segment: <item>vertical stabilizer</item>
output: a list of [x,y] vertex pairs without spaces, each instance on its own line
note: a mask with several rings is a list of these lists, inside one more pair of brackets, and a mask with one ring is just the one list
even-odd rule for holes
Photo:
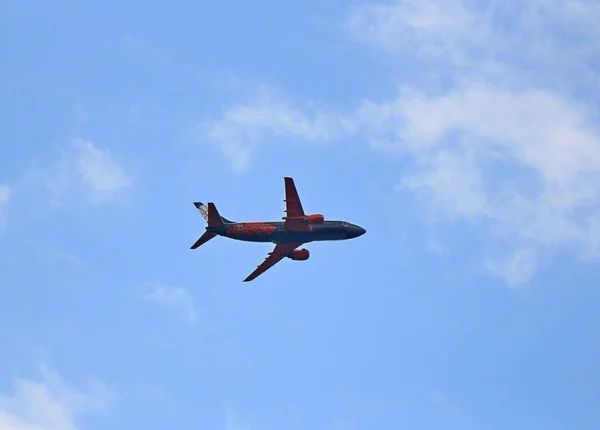
[[223,220],[218,212],[214,203],[210,202],[208,204],[208,227],[210,228],[223,226],[224,224]]
[[[223,225],[223,223],[228,224],[234,222],[222,217],[218,212],[214,204],[215,203],[209,203],[208,206],[200,202],[194,202],[195,206],[209,226],[210,227],[218,227]],[[217,215],[213,219],[213,226],[210,221],[211,217],[210,212],[213,211],[213,215]]]
[[201,202],[194,202],[194,205],[200,213],[206,222],[208,223],[208,209],[206,205]]

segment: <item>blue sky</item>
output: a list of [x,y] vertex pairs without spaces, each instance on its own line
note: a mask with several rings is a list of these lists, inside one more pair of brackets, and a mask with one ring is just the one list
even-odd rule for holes
[[[188,429],[265,430],[597,429],[600,425],[600,319],[596,310],[600,304],[600,115],[597,98],[600,6],[583,0],[490,1],[456,0],[253,2],[196,3],[100,2],[62,0],[50,3],[8,1],[0,5],[0,118],[0,430]],[[223,216],[238,221],[283,217],[283,176],[293,176],[306,211],[361,224],[369,233],[349,242],[308,244],[312,258],[304,262],[283,261],[250,284],[240,282],[266,257],[272,246],[217,239],[192,252],[189,248],[206,226],[192,201],[214,201]]]

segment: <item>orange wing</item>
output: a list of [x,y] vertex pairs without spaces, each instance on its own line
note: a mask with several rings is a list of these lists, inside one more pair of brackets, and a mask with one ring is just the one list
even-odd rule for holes
[[289,177],[284,177],[285,187],[286,216],[282,218],[285,220],[283,230],[290,231],[310,231],[311,229],[306,221],[306,217],[294,183],[293,179]]
[[267,258],[254,271],[242,282],[247,282],[251,281],[283,259],[284,258],[298,247],[302,245],[302,243],[297,243],[293,244],[277,244],[272,252],[270,252]]

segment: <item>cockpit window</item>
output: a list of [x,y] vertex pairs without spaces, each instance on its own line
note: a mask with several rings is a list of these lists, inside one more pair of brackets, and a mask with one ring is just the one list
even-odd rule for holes
[[342,224],[344,227],[348,227],[348,223],[344,222],[342,222]]

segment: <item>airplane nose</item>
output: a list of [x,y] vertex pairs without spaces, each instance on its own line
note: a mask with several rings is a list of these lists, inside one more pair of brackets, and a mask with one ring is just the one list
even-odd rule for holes
[[348,231],[347,235],[348,233],[349,238],[355,238],[360,236],[366,233],[366,230],[361,227],[355,226],[354,226]]

